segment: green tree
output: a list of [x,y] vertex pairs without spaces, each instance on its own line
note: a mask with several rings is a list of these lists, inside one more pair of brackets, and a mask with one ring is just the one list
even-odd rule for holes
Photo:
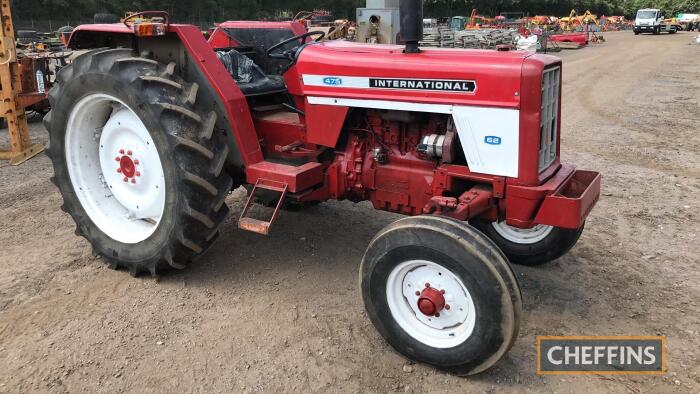
[[[16,25],[20,28],[50,22],[54,29],[67,22],[75,24],[89,22],[95,13],[106,12],[122,15],[127,11],[150,10],[165,10],[171,13],[175,21],[188,23],[209,24],[220,21],[271,18],[283,11],[296,12],[302,10],[325,9],[332,11],[337,18],[354,18],[356,8],[364,6],[365,0],[157,0],[11,0]],[[528,15],[544,15],[567,16],[572,8],[580,14],[588,10],[599,15],[622,15],[633,17],[639,8],[660,8],[668,18],[680,12],[700,13],[700,0],[488,0],[424,0],[425,16],[438,17],[461,15],[468,16],[475,7],[481,15],[494,16],[504,12],[523,12]]]

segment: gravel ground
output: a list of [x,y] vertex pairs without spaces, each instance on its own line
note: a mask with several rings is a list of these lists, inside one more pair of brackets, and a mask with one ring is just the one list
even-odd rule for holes
[[[159,279],[133,278],[123,271],[113,271],[92,256],[87,241],[74,235],[70,218],[60,210],[61,198],[49,181],[53,169],[43,154],[18,167],[0,166],[0,392],[250,392],[254,391],[369,392],[700,392],[700,279],[698,241],[700,214],[700,46],[692,45],[695,34],[634,36],[630,33],[609,33],[607,43],[564,53],[563,160],[604,173],[603,197],[591,216],[580,242],[567,256],[540,268],[515,267],[524,295],[524,313],[520,337],[508,356],[488,372],[468,379],[447,375],[423,365],[412,365],[386,345],[365,317],[357,285],[357,270],[367,243],[383,227],[399,216],[375,211],[367,204],[329,202],[302,212],[284,212],[268,238],[240,231],[235,224],[246,194],[241,188],[227,200],[233,211],[217,244],[192,268]],[[537,335],[658,335],[668,335],[668,374],[664,376],[535,376],[535,339]],[[45,144],[48,137],[40,122],[32,124],[32,139]]]

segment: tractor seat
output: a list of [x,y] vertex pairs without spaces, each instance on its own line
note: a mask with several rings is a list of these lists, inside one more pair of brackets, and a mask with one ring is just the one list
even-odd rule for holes
[[217,51],[217,55],[246,97],[258,96],[286,92],[286,86],[282,77],[268,75],[249,57],[233,49],[228,50]]

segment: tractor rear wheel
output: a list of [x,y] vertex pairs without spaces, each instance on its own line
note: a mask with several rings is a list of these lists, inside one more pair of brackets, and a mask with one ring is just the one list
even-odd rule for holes
[[488,222],[475,219],[470,223],[487,236],[503,251],[511,262],[515,264],[531,266],[540,265],[554,260],[566,254],[578,241],[583,231],[583,226],[577,230],[571,230],[542,225],[538,225],[530,229],[521,229],[508,225],[504,222]]
[[485,371],[501,359],[512,346],[517,337],[522,307],[521,293],[515,276],[506,258],[490,240],[467,224],[443,217],[426,216],[402,219],[386,227],[373,239],[366,252],[360,270],[360,287],[368,316],[381,335],[399,352],[409,358],[458,375],[471,375]]
[[154,275],[171,268],[181,269],[211,246],[228,213],[225,198],[231,190],[233,181],[224,168],[229,149],[222,134],[214,129],[216,113],[206,111],[196,100],[198,85],[187,82],[174,73],[175,63],[165,66],[154,60],[134,55],[131,49],[97,49],[82,55],[58,73],[56,83],[48,94],[52,109],[44,120],[51,141],[47,153],[52,160],[55,176],[51,179],[58,187],[64,199],[62,209],[71,215],[76,224],[76,234],[84,237],[92,244],[94,253],[102,256],[114,268],[126,268],[135,276],[145,271]]

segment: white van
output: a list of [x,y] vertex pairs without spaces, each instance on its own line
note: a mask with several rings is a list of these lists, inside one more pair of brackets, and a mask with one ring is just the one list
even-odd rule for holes
[[664,22],[664,17],[659,9],[640,9],[637,13],[633,30],[635,35],[645,32],[656,34],[660,34],[662,32],[667,32],[670,34],[676,33],[678,27],[674,24]]

